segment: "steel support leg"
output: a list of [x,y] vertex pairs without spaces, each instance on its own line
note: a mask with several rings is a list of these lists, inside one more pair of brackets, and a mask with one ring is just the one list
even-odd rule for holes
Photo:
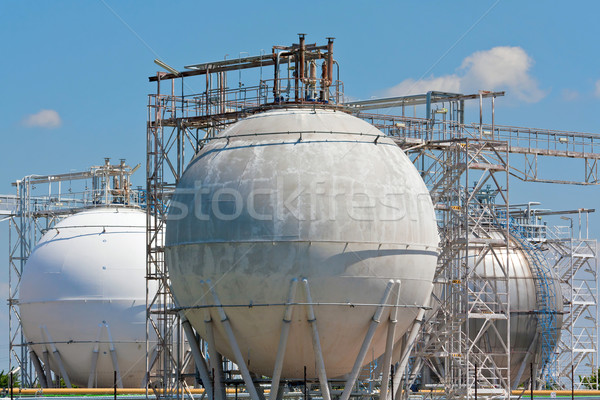
[[53,387],[52,382],[52,374],[50,366],[50,358],[49,353],[46,347],[44,346],[43,356],[44,368],[45,373],[48,385],[48,387]]
[[245,361],[237,343],[233,330],[226,314],[214,289],[211,285],[211,281],[207,279],[206,284],[212,294],[214,302],[217,307],[221,320],[221,322],[227,334],[231,348],[234,355],[235,361],[239,368],[247,389],[252,400],[261,400],[257,392]]
[[395,299],[395,307],[391,310],[386,341],[386,345],[383,362],[381,368],[382,374],[382,378],[380,390],[380,400],[387,400],[391,368],[391,363],[394,346],[395,335],[395,331],[397,323],[397,306],[399,301],[401,282],[397,280],[397,291]]
[[68,388],[72,388],[72,386],[69,378],[61,358],[60,354],[53,341],[45,325],[42,325],[42,334],[46,336],[47,342],[51,345],[52,354],[58,366],[65,384]]
[[366,354],[371,344],[372,339],[379,325],[382,313],[387,302],[392,288],[394,285],[394,281],[390,280],[388,282],[381,300],[373,316],[366,335],[363,342],[356,359],[352,370],[346,381],[343,393],[342,394],[339,400],[348,400],[352,392],[353,387],[360,372],[360,368],[362,367]]
[[30,349],[29,352],[29,356],[32,361],[33,364],[41,387],[44,388],[48,388],[48,384],[47,381],[46,376],[42,367],[40,360],[32,349]]
[[399,388],[402,381],[402,375],[405,369],[409,359],[410,354],[414,345],[415,339],[420,329],[424,315],[425,310],[421,308],[415,321],[408,337],[406,341],[405,347],[406,347],[401,357],[399,365],[397,369],[397,373],[398,379],[394,383],[394,396],[396,400],[401,399],[402,393],[400,393]]
[[105,328],[106,328],[109,341],[109,348],[111,356],[113,367],[116,372],[117,376],[117,385],[119,388],[123,388],[122,378],[121,375],[119,367],[117,358],[116,351],[110,330],[108,324],[104,324]]
[[[212,371],[214,400],[226,400],[226,394],[223,382],[223,378],[221,357],[217,351],[214,338],[214,323],[212,317],[208,308],[206,308],[204,321],[206,328],[206,342],[207,340],[210,367]],[[204,294],[207,295],[208,291]]]
[[92,361],[91,363],[90,374],[88,378],[88,383],[87,387],[90,388],[95,387],[94,383],[94,379],[96,372],[97,365],[97,361],[99,356],[99,344],[103,327],[101,323],[99,327],[94,347],[92,351]]
[[191,325],[185,316],[181,312],[181,320],[195,363],[196,367],[198,370],[208,399],[213,399],[213,388],[211,382],[210,375],[204,358],[201,353],[199,345]]
[[307,279],[303,277],[302,281],[305,293],[306,301],[306,309],[308,316],[308,322],[310,323],[312,330],[312,337],[316,366],[321,388],[323,400],[330,400],[330,392],[321,348],[313,305],[309,284]]
[[269,400],[276,400],[279,393],[279,389],[281,374],[290,327],[293,310],[293,303],[295,299],[297,285],[298,279],[292,279],[288,296],[287,303],[284,313],[283,319],[283,323],[281,331],[279,344],[272,378],[271,389],[269,396]]

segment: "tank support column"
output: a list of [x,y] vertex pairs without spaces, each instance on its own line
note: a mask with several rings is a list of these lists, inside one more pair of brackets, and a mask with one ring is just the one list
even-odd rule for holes
[[389,280],[379,305],[376,310],[373,316],[367,332],[354,364],[353,368],[345,384],[344,390],[339,400],[348,400],[352,392],[355,383],[361,368],[375,332],[379,325],[381,317],[393,286],[395,284],[393,280]]
[[109,327],[107,323],[104,324],[104,325],[107,331],[109,342],[110,347],[109,347],[113,365],[114,369],[115,372],[116,370],[117,378],[117,384],[119,388],[123,388],[122,378],[121,376],[116,353],[116,350],[113,342],[111,333]]
[[94,382],[94,378],[96,374],[97,362],[99,355],[99,344],[102,332],[103,326],[104,325],[100,324],[98,330],[98,332],[93,350],[92,351],[92,359],[90,371],[90,374],[88,378],[88,382],[87,386],[90,388],[95,387]]
[[[205,308],[205,316],[204,320],[206,328],[206,340],[208,347],[208,353],[210,356],[209,360],[213,378],[213,392],[216,400],[226,400],[226,394],[223,382],[223,375],[221,357],[217,351],[214,338],[213,325],[213,320],[209,308]],[[201,297],[204,299],[208,293],[208,291]],[[206,305],[206,300],[203,300],[203,304]]]
[[52,374],[50,366],[49,355],[49,353],[46,347],[44,346],[43,354],[43,358],[45,374],[47,380],[48,386],[49,387],[53,387],[52,382]]
[[279,395],[279,389],[281,374],[290,327],[292,319],[293,305],[295,298],[298,279],[294,278],[291,281],[286,307],[284,312],[282,329],[281,330],[280,339],[276,356],[274,371],[272,377],[271,390],[269,396],[269,400],[276,400]]
[[211,281],[207,280],[205,283],[212,294],[214,302],[217,307],[221,320],[221,322],[227,334],[235,359],[236,363],[237,363],[246,386],[252,400],[261,400],[257,392],[245,361],[237,343],[233,330],[226,314],[214,289],[211,285]]
[[[412,350],[414,346],[416,337],[421,327],[423,321],[425,310],[424,308],[421,308],[418,313],[409,335],[405,343],[405,348],[400,359],[399,367],[396,369],[398,378],[394,383],[393,391],[395,399],[402,399],[402,393],[399,389],[402,380],[401,378],[403,374],[411,354]],[[425,306],[429,305],[427,300]]]
[[[519,383],[524,372],[526,366],[529,365],[529,359],[532,354],[534,350],[534,344],[537,344],[539,335],[539,330],[535,335],[533,340],[530,345],[518,371],[516,379],[512,380],[512,390],[516,390]],[[533,376],[531,376],[530,379],[532,382],[535,380]],[[542,353],[537,353],[540,354]]]
[[52,354],[58,366],[65,384],[68,388],[72,388],[72,386],[69,378],[61,358],[60,354],[53,341],[45,325],[42,325],[42,336],[45,335],[47,343],[49,343],[52,351]]
[[208,399],[213,399],[213,389],[205,359],[202,355],[199,345],[191,325],[183,313],[181,311],[180,316],[182,323],[195,363],[197,369],[198,369],[202,383],[205,389]]
[[386,345],[383,362],[381,369],[382,373],[382,380],[380,390],[380,400],[386,400],[388,395],[388,389],[390,377],[391,363],[392,355],[394,347],[395,332],[397,321],[397,314],[401,285],[401,281],[397,279],[397,290],[394,305],[395,305],[390,314],[386,341]]
[[29,354],[30,359],[31,359],[35,369],[41,387],[44,388],[48,388],[48,386],[46,376],[42,367],[40,360],[32,349],[30,349]]
[[302,281],[305,293],[306,303],[306,309],[308,316],[308,322],[311,324],[312,332],[313,350],[315,354],[315,359],[323,400],[330,400],[330,394],[326,372],[321,348],[313,305],[309,284],[307,279],[303,277]]

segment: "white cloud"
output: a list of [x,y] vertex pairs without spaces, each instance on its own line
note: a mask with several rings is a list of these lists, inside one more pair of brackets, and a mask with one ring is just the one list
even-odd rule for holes
[[562,90],[562,97],[567,101],[574,101],[579,99],[580,95],[581,94],[577,91],[572,89],[566,88]]
[[59,127],[63,123],[57,111],[53,110],[46,110],[44,109],[34,114],[29,115],[23,119],[23,124],[28,127],[55,128]]
[[447,76],[437,77],[432,76],[428,78],[417,81],[409,78],[403,81],[399,84],[387,90],[385,95],[392,96],[398,96],[425,93],[428,91],[459,92],[461,84],[461,78],[456,75],[445,75]]
[[533,64],[532,58],[520,47],[500,46],[488,50],[475,52],[464,59],[456,74],[451,74],[438,77],[431,76],[417,81],[413,79],[406,79],[399,84],[385,91],[386,96],[395,96],[422,93],[432,90],[454,92],[476,92],[480,90],[507,90],[509,95],[514,95],[523,101],[532,102],[537,102],[545,96],[545,92],[540,89],[536,80],[530,74],[530,70]]
[[600,97],[600,80],[597,80],[595,83],[595,90],[594,92],[595,96]]

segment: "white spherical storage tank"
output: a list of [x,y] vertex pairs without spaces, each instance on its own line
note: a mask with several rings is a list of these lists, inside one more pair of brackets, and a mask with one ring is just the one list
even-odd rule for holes
[[[267,376],[273,376],[287,305],[292,305],[287,342],[281,372],[283,378],[302,379],[305,367],[308,378],[314,378],[318,373],[319,356],[315,346],[315,325],[327,378],[342,377],[351,371],[377,309],[391,280],[395,293],[386,299],[364,363],[383,354],[392,305],[399,305],[395,341],[407,331],[431,294],[439,241],[433,207],[427,188],[410,160],[390,138],[368,123],[343,112],[316,108],[275,109],[254,115],[227,128],[200,150],[185,171],[171,203],[166,232],[166,259],[175,298],[198,333],[209,342],[213,340],[218,352],[237,362],[233,346],[237,347],[250,371]],[[233,344],[226,324],[230,324],[235,340]],[[292,288],[297,286],[294,296],[288,301]],[[223,322],[223,311],[228,322]]]
[[48,363],[53,371],[64,378],[65,372],[72,385],[83,387],[113,387],[114,371],[118,370],[123,387],[140,387],[144,382],[146,366],[146,284],[145,280],[146,264],[145,213],[139,209],[104,207],[81,212],[64,219],[45,233],[31,254],[24,268],[19,295],[19,303],[23,331],[30,347],[43,363]]

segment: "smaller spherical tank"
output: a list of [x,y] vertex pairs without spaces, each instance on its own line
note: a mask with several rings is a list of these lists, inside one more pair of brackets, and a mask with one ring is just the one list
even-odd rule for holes
[[55,374],[61,375],[60,361],[72,384],[82,387],[113,387],[113,370],[118,368],[124,387],[140,387],[143,383],[146,367],[145,284],[145,213],[136,209],[109,207],[80,212],[61,221],[45,233],[31,254],[24,268],[19,295],[19,304],[24,334],[31,348],[43,363],[48,363]]
[[[539,250],[528,247],[526,240],[510,236],[508,254],[506,247],[499,246],[488,252],[481,259],[482,252],[475,250],[470,251],[469,263],[472,268],[475,264],[475,260],[479,260],[475,272],[480,277],[477,281],[486,283],[490,288],[485,290],[490,294],[490,301],[493,292],[506,293],[503,271],[508,260],[508,268],[510,292],[510,355],[511,381],[521,383],[529,379],[530,370],[528,365],[521,369],[524,361],[538,365],[541,361],[542,333],[549,338],[543,342],[558,344],[562,325],[563,304],[559,278],[544,262],[543,255],[534,253]],[[482,336],[479,343],[481,347],[493,352],[502,352],[502,345],[493,332]],[[540,332],[540,319],[545,317],[538,312],[542,307],[551,312],[554,318],[553,329],[547,329],[544,333]],[[484,323],[479,319],[472,319],[469,326],[471,339],[475,338]],[[503,338],[506,334],[506,323],[500,320],[497,325]],[[498,232],[490,231],[487,239],[501,239],[502,235]],[[496,362],[499,367],[506,367],[505,359],[497,357]],[[546,299],[545,306],[540,303],[541,297]],[[533,356],[526,357],[528,352],[533,352]],[[546,294],[541,293],[542,289]]]

